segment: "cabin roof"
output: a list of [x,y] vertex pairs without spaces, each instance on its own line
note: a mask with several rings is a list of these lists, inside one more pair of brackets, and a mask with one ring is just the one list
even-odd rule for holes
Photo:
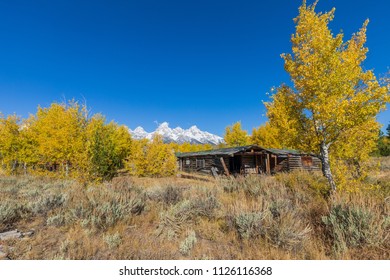
[[195,152],[177,153],[176,156],[180,158],[185,157],[199,156],[214,155],[225,155],[232,156],[235,154],[252,150],[262,151],[266,151],[273,154],[280,155],[284,155],[293,154],[298,155],[303,154],[300,152],[295,150],[283,149],[277,149],[265,148],[255,145],[248,145],[246,146],[242,146],[226,148],[209,150]]

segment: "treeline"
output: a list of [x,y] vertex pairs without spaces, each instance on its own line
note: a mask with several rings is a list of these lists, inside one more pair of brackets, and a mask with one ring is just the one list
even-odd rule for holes
[[373,153],[374,156],[390,156],[390,122],[386,130],[387,131],[386,135],[381,131],[379,132],[379,136],[376,150]]
[[278,130],[272,126],[268,122],[261,126],[252,130],[252,135],[249,135],[247,131],[242,129],[241,122],[237,122],[229,126],[227,126],[225,130],[224,139],[226,146],[230,147],[250,145],[258,145],[262,147],[269,148],[282,148],[283,146],[281,140],[278,136]]
[[67,103],[53,103],[47,108],[38,107],[37,113],[26,119],[22,119],[15,115],[4,116],[0,114],[0,162],[2,172],[10,174],[43,174],[58,177],[72,177],[87,180],[108,180],[114,176],[120,171],[128,172],[132,175],[141,176],[169,176],[176,173],[176,163],[175,152],[186,152],[213,148],[209,145],[193,145],[186,143],[181,145],[173,143],[165,144],[159,136],[155,137],[152,141],[132,139],[127,127],[119,125],[114,122],[107,122],[104,116],[100,114],[90,115],[87,107],[72,101]]

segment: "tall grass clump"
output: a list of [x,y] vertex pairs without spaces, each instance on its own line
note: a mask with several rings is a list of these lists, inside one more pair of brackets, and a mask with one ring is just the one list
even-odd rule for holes
[[164,205],[168,207],[176,204],[183,200],[183,189],[179,187],[170,185],[167,186],[159,187],[157,187],[150,190],[149,189],[148,195],[149,199],[154,200],[152,201],[160,202]]
[[379,250],[385,248],[389,249],[390,235],[389,202],[385,201],[382,203],[368,204],[363,201],[368,199],[364,198],[360,203],[355,203],[339,201],[332,205],[328,215],[322,217],[326,237],[332,246],[335,255],[339,255],[344,253],[349,249],[364,249],[375,248]]
[[5,201],[1,201],[0,206],[0,232],[7,229],[14,223],[18,221],[21,217],[24,209],[23,206],[17,203],[7,200]]
[[65,203],[67,199],[67,195],[62,193],[44,193],[43,195],[38,197],[37,199],[30,202],[29,202],[27,207],[34,215],[47,213],[48,212],[53,209],[61,207]]
[[192,200],[186,199],[177,204],[172,206],[160,215],[160,223],[157,232],[158,235],[165,233],[171,238],[173,237],[177,237],[184,227],[187,227],[194,223],[198,218],[205,217],[211,219],[214,217],[215,210],[219,207],[218,201],[215,196],[209,193],[204,197],[198,197]]
[[[69,220],[74,222],[79,221],[85,227],[90,227],[98,229],[106,229],[116,224],[118,221],[130,218],[133,215],[140,215],[145,208],[145,195],[140,189],[133,187],[119,188],[119,190],[108,186],[93,186],[83,191],[82,197],[77,198],[72,195],[77,201],[73,200],[70,204],[70,211],[71,215]],[[82,190],[75,189],[76,193],[77,192]]]

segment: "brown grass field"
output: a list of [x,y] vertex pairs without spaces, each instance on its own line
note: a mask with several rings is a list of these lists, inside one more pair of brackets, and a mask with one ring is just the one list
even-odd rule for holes
[[390,158],[381,158],[381,171],[367,177],[366,184],[375,184],[377,188],[356,193],[339,192],[329,197],[326,183],[321,175],[298,172],[273,176],[247,177],[203,181],[173,177],[169,178],[141,178],[119,177],[108,183],[84,185],[72,180],[59,180],[42,177],[22,176],[18,177],[0,176],[0,233],[17,229],[22,232],[34,230],[34,234],[30,237],[0,240],[0,246],[5,259],[74,259],[78,260],[107,259],[294,259],[302,260],[310,259],[390,259]]

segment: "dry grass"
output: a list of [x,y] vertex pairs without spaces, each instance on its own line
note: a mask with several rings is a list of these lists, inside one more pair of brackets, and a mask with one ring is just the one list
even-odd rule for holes
[[340,193],[330,197],[323,176],[301,172],[260,177],[251,176],[244,178],[229,179],[225,178],[212,182],[175,178],[152,179],[119,177],[108,183],[97,185],[82,185],[77,182],[34,177],[10,177],[0,176],[0,232],[16,228],[22,231],[34,229],[35,233],[31,238],[1,241],[11,259],[390,259],[389,180],[387,162],[385,158],[381,173],[369,178],[369,183],[375,182],[378,188],[362,193]]

